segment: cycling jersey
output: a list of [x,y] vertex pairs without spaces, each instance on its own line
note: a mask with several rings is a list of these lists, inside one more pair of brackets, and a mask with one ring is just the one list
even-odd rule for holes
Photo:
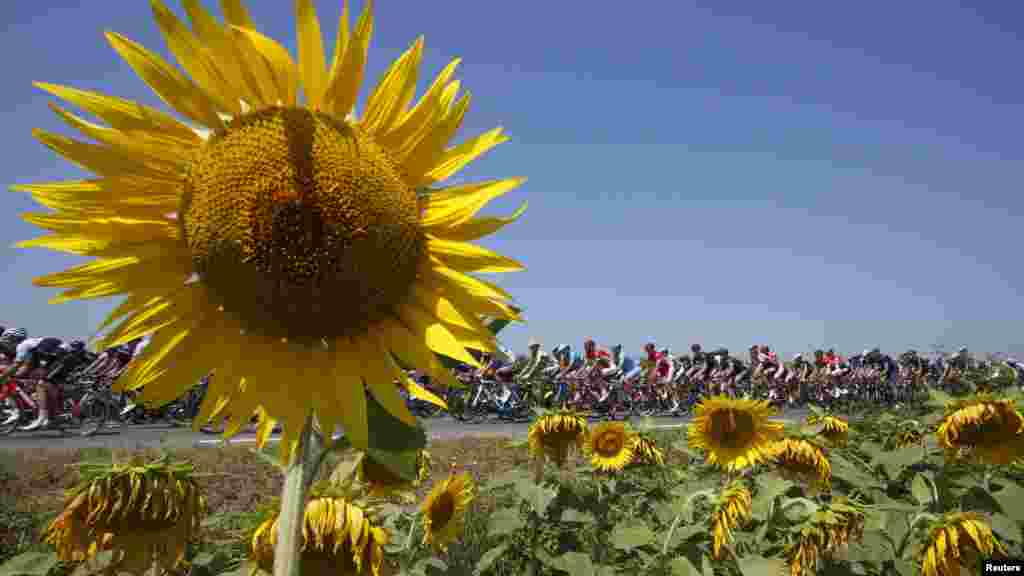
[[668,357],[659,354],[659,357],[656,364],[656,373],[659,379],[665,379],[669,377],[673,369],[672,361]]
[[42,338],[28,338],[18,344],[15,350],[15,362],[20,363],[25,362],[31,359],[31,356],[35,349],[44,339]]

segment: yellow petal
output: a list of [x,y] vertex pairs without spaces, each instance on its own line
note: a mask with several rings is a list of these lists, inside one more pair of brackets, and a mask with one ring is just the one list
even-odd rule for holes
[[421,185],[426,185],[444,180],[455,174],[467,165],[497,145],[508,141],[508,137],[503,133],[501,128],[497,128],[446,151],[426,175]]
[[525,269],[521,264],[510,258],[503,256],[483,247],[469,243],[447,240],[428,236],[427,241],[428,248],[432,255],[449,268],[467,272],[496,273],[521,271]]
[[458,186],[450,190],[445,190],[434,192],[427,196],[424,205],[424,215],[420,223],[426,228],[442,228],[454,226],[466,222],[474,216],[490,201],[525,183],[526,178],[512,178],[498,181],[491,181]]
[[344,59],[349,39],[349,13],[347,0],[342,0],[342,10],[339,18],[338,31],[336,35],[334,51],[332,55],[332,60],[328,74],[328,81],[333,78],[338,67],[344,63]]
[[463,345],[458,341],[441,321],[415,306],[403,306],[399,312],[399,316],[406,327],[416,335],[423,338],[428,348],[438,353],[472,366],[478,366],[476,360],[468,353]]
[[145,132],[125,133],[89,122],[65,110],[50,102],[49,107],[67,124],[93,139],[110,146],[138,163],[168,174],[185,171],[193,149],[180,147],[175,141],[152,136]]
[[395,157],[401,160],[407,157],[423,139],[429,135],[436,122],[443,119],[445,110],[441,110],[441,97],[449,81],[460,63],[460,59],[455,59],[447,65],[435,79],[432,85],[411,110],[404,112],[387,133],[378,136],[378,141],[386,147],[394,151]]
[[368,448],[368,428],[365,390],[358,361],[359,349],[346,340],[340,340],[336,349],[331,351],[334,363],[334,385],[332,393],[339,405],[335,410],[339,410],[345,435],[358,450]]
[[504,300],[509,301],[513,300],[512,296],[505,290],[490,282],[461,273],[446,266],[436,259],[431,258],[432,269],[430,272],[436,275],[441,276],[444,280],[460,286],[471,294],[475,296],[497,300]]
[[326,86],[326,65],[322,35],[318,18],[311,0],[295,0],[296,11],[299,63],[299,73],[303,87],[306,106],[312,109],[318,109]]
[[165,178],[175,175],[165,166],[160,164],[144,162],[116,148],[91,144],[38,129],[33,129],[33,136],[51,150],[83,169],[101,176],[131,175]]
[[520,207],[508,217],[485,217],[473,219],[450,227],[438,233],[446,239],[467,242],[479,239],[495,233],[505,226],[519,219],[529,206],[525,200]]
[[202,5],[198,0],[183,0],[182,4],[190,20],[193,31],[205,48],[212,53],[214,63],[218,64],[218,70],[229,89],[226,93],[235,95],[242,100],[251,103],[262,101],[257,91],[253,90],[252,86],[258,84],[243,70],[245,66],[237,65],[241,58],[228,33],[220,24]]
[[241,95],[234,90],[221,73],[218,64],[209,51],[170,10],[159,0],[151,0],[152,11],[169,50],[175,57],[181,66],[217,106],[219,110],[237,116],[241,111],[239,102]]
[[143,131],[158,134],[165,138],[174,139],[185,145],[199,145],[202,141],[196,132],[173,117],[158,110],[129,100],[59,85],[40,82],[33,82],[34,86],[70,103],[99,118],[117,130],[126,131]]
[[366,109],[362,117],[361,123],[369,133],[376,133],[384,131],[391,126],[394,119],[403,112],[411,100],[415,90],[418,70],[422,57],[423,39],[421,35],[411,47],[392,63],[367,100]]
[[[465,93],[445,116],[417,146],[403,161],[404,168],[415,186],[419,187],[431,184],[440,180],[427,175],[434,170],[445,155],[445,150],[448,144],[460,128],[471,101],[470,93]],[[455,90],[451,90],[448,94],[454,94]]]
[[357,363],[367,388],[374,397],[391,415],[410,426],[416,426],[416,419],[409,411],[404,399],[400,395],[394,381],[393,362],[388,353],[388,349],[382,346],[376,334],[371,334],[359,339],[354,340],[355,346],[358,351]]
[[170,65],[138,44],[116,33],[107,32],[106,36],[110,44],[129,65],[164,102],[178,112],[197,123],[212,129],[223,129],[223,123],[217,113],[215,104],[203,91]]
[[[233,27],[233,32],[237,35],[241,35],[250,42],[262,59],[273,80],[275,91],[272,97],[287,106],[294,106],[296,102],[296,86],[298,79],[298,73],[294,62],[286,49],[272,39],[251,29],[239,27]],[[251,66],[258,67],[258,63],[250,62]]]
[[443,366],[431,350],[427,347],[424,339],[418,338],[407,328],[399,322],[394,320],[385,320],[380,326],[382,337],[388,341],[391,352],[409,365],[418,367],[426,372],[446,386],[456,386],[460,385],[451,372]]
[[362,13],[357,23],[355,32],[346,45],[345,53],[339,65],[334,67],[326,89],[322,106],[328,112],[340,117],[345,117],[354,107],[358,93],[363,77],[369,43],[372,35],[373,19],[372,10],[372,0],[367,0]]

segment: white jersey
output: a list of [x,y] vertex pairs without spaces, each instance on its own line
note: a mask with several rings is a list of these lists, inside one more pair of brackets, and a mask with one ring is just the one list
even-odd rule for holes
[[147,334],[141,338],[134,348],[132,357],[133,359],[138,358],[148,345],[152,338],[151,334]]
[[15,360],[18,363],[26,361],[31,354],[35,349],[43,340],[43,338],[28,338],[17,345],[16,349]]

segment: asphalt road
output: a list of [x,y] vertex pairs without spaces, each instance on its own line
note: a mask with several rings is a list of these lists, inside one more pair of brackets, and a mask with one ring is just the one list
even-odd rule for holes
[[[220,436],[191,431],[189,426],[174,427],[169,425],[145,425],[115,426],[89,438],[80,438],[74,430],[65,435],[55,431],[17,432],[5,437],[0,437],[0,450],[18,450],[104,448],[137,449],[144,448],[177,448],[198,447],[215,448],[224,444]],[[526,434],[529,424],[500,422],[496,420],[477,424],[465,424],[449,418],[433,418],[424,421],[427,432],[433,440],[454,438],[462,436],[518,436]],[[689,422],[689,417],[654,418],[654,425],[658,428],[678,428]],[[234,444],[255,445],[255,435],[251,430],[237,435],[228,442]],[[801,420],[807,415],[807,410],[800,409],[785,412],[781,417],[786,420]],[[275,434],[269,441],[275,441],[279,438]]]

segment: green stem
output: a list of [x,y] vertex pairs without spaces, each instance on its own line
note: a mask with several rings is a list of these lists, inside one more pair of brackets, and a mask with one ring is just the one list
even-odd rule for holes
[[413,538],[416,525],[416,518],[414,515],[411,519],[410,524],[409,533],[408,531],[405,547],[406,552],[411,549],[412,545]]
[[663,556],[667,554],[670,541],[677,527],[682,519],[682,514],[678,514],[674,520],[667,534],[663,544],[662,551]]
[[[275,548],[273,576],[301,576],[301,549],[303,542],[303,524],[307,492],[317,472],[317,467],[320,462],[318,440],[313,429],[313,416],[312,411],[307,417],[299,436],[298,444],[286,470],[278,519],[278,540]],[[280,448],[287,450],[287,445]]]

